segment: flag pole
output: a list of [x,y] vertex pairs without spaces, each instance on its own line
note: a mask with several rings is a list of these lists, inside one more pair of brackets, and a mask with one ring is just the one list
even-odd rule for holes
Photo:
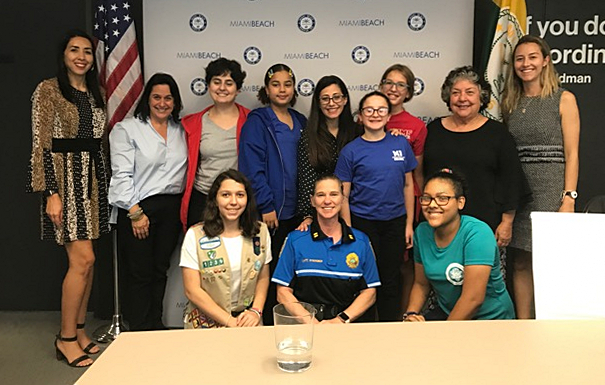
[[96,329],[93,333],[93,338],[97,341],[103,343],[108,343],[113,341],[122,331],[128,331],[128,327],[123,321],[120,309],[119,292],[118,269],[118,243],[117,226],[113,226],[112,232],[113,270],[114,296],[114,313],[112,317],[112,323],[109,325],[104,325]]

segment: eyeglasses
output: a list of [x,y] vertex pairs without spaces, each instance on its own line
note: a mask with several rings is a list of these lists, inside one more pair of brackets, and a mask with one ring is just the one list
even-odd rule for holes
[[395,85],[398,90],[402,91],[408,89],[410,86],[408,84],[401,82],[394,82],[390,80],[386,79],[385,79],[381,81],[381,85],[385,87],[390,89],[391,88]]
[[423,195],[419,197],[419,201],[421,206],[429,206],[433,200],[434,200],[437,205],[440,206],[444,206],[448,204],[450,200],[451,199],[455,199],[459,197],[455,196],[446,196],[442,195],[434,197],[432,197],[428,195]]
[[336,104],[340,104],[344,101],[345,97],[343,94],[338,94],[331,96],[325,95],[320,97],[319,100],[322,105],[326,105],[330,104],[330,101],[332,101]]
[[378,114],[378,116],[382,117],[386,116],[389,112],[388,107],[381,107],[377,108],[369,107],[365,107],[361,109],[362,114],[367,117],[368,117],[372,116],[376,111]]

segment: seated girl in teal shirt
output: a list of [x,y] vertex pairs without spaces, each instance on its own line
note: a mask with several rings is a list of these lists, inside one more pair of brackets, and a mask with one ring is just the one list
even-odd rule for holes
[[[450,169],[443,169],[427,179],[423,194],[419,198],[426,221],[420,224],[415,231],[414,240],[415,279],[411,293],[408,308],[404,316],[404,321],[421,321],[430,320],[511,319],[515,318],[513,305],[501,273],[498,248],[493,233],[487,224],[475,218],[459,214],[465,204],[466,191],[464,178]],[[420,314],[432,287],[436,293],[438,306],[432,311],[424,316]]]

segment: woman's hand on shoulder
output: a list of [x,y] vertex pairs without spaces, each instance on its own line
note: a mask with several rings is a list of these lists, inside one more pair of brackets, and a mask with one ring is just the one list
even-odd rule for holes
[[309,217],[306,217],[301,223],[296,229],[296,230],[301,231],[307,231],[309,227],[313,222],[313,219]]

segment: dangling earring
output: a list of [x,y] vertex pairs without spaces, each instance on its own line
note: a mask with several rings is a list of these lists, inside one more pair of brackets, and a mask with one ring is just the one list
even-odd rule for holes
[[95,67],[94,62],[89,70],[90,71],[94,71]]

